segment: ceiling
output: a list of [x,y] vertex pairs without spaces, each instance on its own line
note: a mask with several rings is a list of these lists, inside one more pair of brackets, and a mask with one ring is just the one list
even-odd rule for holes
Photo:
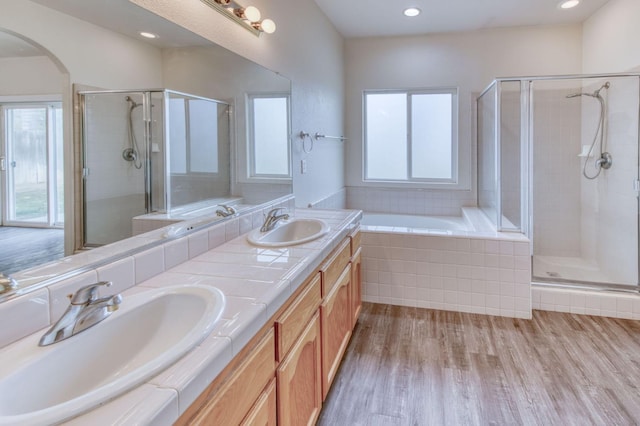
[[[558,7],[560,0],[336,0],[314,0],[341,34],[347,38],[360,37],[413,35],[435,33],[469,31],[501,27],[549,25],[571,24],[583,22],[610,0],[582,0],[578,6],[572,9],[562,10]],[[404,17],[403,10],[408,7],[418,7],[422,12],[419,16],[412,18]]]
[[[126,0],[31,0],[34,2],[55,10],[113,31],[122,34],[142,40],[161,48],[206,45],[212,44],[205,39]],[[153,40],[140,38],[139,31],[151,32],[159,37]]]
[[[342,35],[348,38],[358,37],[413,35],[434,33],[468,31],[500,27],[569,24],[582,22],[610,0],[582,0],[578,6],[569,10],[559,10],[558,0],[323,0],[314,0]],[[139,31],[150,31],[160,36],[156,39],[146,41],[160,48],[202,45],[208,45],[208,41],[125,0],[32,0],[42,5],[119,33],[140,39]],[[42,55],[39,51],[21,40],[0,31],[0,57],[20,57]],[[417,18],[407,18],[401,12],[408,6],[418,7],[423,11]]]

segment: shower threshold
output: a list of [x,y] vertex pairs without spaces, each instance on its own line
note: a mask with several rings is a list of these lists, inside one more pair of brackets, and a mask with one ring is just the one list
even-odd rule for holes
[[636,284],[627,283],[623,283],[610,277],[599,268],[598,265],[579,257],[542,256],[536,255],[533,258],[533,270],[532,282],[544,285],[567,286],[597,290],[637,291],[638,287]]

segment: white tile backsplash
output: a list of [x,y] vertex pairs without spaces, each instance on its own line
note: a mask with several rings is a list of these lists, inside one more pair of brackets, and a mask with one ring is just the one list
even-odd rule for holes
[[23,337],[46,327],[50,324],[49,299],[49,294],[47,289],[42,289],[5,302],[0,304],[0,318],[4,327],[0,327],[0,347],[7,345]]

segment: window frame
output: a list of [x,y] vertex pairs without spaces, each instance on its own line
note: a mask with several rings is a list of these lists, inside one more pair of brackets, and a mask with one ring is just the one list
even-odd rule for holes
[[[439,87],[435,88],[392,89],[372,90],[363,90],[362,105],[363,134],[362,153],[362,181],[366,184],[382,184],[407,187],[454,186],[459,185],[459,140],[458,136],[459,130],[459,89],[455,87]],[[451,178],[419,178],[411,177],[412,173],[412,95],[423,95],[426,94],[451,94]],[[406,126],[406,136],[405,141],[407,150],[406,167],[407,179],[391,179],[368,177],[368,138],[367,131],[368,127],[367,100],[367,95],[379,95],[381,94],[403,94],[407,95],[406,106],[407,119]]]
[[[291,130],[291,98],[289,92],[264,92],[260,93],[247,93],[246,98],[247,112],[246,110],[247,154],[247,181],[258,181],[265,182],[269,181],[278,182],[287,182],[291,181],[293,172],[292,167],[292,155],[290,139]],[[282,98],[286,100],[286,111],[287,159],[287,166],[288,170],[287,174],[262,174],[256,173],[255,133],[254,120],[254,99],[274,99],[276,98]]]

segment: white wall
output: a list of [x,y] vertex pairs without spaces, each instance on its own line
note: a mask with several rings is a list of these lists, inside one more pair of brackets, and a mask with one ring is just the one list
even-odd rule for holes
[[[19,34],[32,41],[51,53],[68,70],[72,82],[109,88],[136,88],[161,83],[160,51],[146,43],[121,35],[28,1],[0,0],[0,30],[6,30]],[[136,65],[136,72],[132,72],[132,64]]]
[[581,65],[581,50],[582,34],[580,25],[548,27],[526,27],[446,34],[407,37],[351,39],[346,42],[346,113],[348,143],[347,158],[348,165],[346,180],[348,186],[362,186],[362,91],[372,89],[422,88],[455,86],[459,88],[459,109],[460,189],[471,190],[475,172],[472,149],[475,138],[473,116],[476,95],[496,77],[534,75],[579,73]]
[[[301,148],[300,139],[294,136],[302,130],[311,133],[319,132],[331,135],[341,135],[344,131],[344,82],[343,39],[312,0],[281,0],[275,1],[257,0],[252,3],[260,9],[263,16],[273,19],[277,25],[277,31],[273,34],[256,37],[198,0],[185,0],[178,2],[171,0],[130,0],[141,6],[263,66],[280,73],[292,80],[292,133],[294,183],[293,188],[297,206],[303,206],[340,191],[344,186],[344,145],[337,142],[320,141],[311,153],[305,154]],[[300,162],[304,158],[307,162],[307,174],[300,174]]]
[[583,24],[583,59],[582,72],[587,74],[598,73],[622,72],[640,68],[640,51],[638,44],[640,37],[640,0],[611,0]]
[[0,58],[0,95],[7,96],[13,95],[17,96],[32,95],[61,95],[62,84],[60,71],[52,61],[47,56],[38,56],[36,57],[6,58]]

